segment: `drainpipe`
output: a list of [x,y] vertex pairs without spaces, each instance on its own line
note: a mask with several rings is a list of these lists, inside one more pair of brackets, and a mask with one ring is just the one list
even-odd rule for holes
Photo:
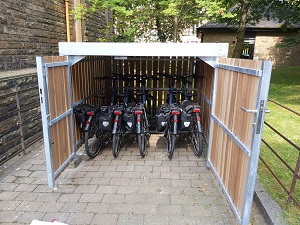
[[69,0],[65,0],[64,3],[65,1],[65,7],[66,21],[67,37],[67,42],[70,42],[70,27],[69,12]]

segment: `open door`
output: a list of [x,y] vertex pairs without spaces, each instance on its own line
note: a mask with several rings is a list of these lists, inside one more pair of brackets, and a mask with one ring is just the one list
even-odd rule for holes
[[272,67],[271,62],[267,61],[259,61],[239,59],[221,58],[216,61],[214,80],[213,100],[211,114],[209,141],[208,158],[207,163],[219,181],[228,200],[240,224],[247,225],[249,224],[258,164],[263,126]]
[[44,141],[44,146],[46,159],[48,183],[49,187],[53,188],[55,179],[74,157],[75,155],[73,128],[74,124],[74,117],[72,109],[72,94],[70,72],[70,67],[66,56],[50,56],[48,57],[37,57],[37,68],[39,88],[40,100],[42,117]]

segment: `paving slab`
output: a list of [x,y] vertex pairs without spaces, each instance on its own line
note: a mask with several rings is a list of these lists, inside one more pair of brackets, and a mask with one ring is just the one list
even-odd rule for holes
[[[117,159],[112,156],[110,146],[106,148],[94,159],[89,159],[81,148],[78,153],[82,160],[78,166],[71,165],[61,173],[60,177],[55,180],[56,188],[50,189],[47,184],[45,159],[42,140],[27,149],[28,154],[24,156],[18,156],[0,168],[0,224],[29,224],[34,219],[50,222],[54,220],[69,224],[122,224],[138,225],[145,224],[178,224],[182,225],[189,224],[220,224],[231,225],[238,224],[218,184],[211,172],[206,168],[204,156],[196,157],[190,145],[181,144],[175,151],[172,160],[167,159],[166,146],[161,135],[151,135],[151,146],[144,158],[140,157],[137,144],[133,144],[130,138],[124,143]],[[261,222],[253,225],[265,224]]]

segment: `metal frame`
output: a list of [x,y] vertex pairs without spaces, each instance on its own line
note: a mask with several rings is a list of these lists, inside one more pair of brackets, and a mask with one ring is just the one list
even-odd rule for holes
[[233,71],[238,72],[245,74],[252,75],[260,77],[262,73],[262,71],[261,70],[257,70],[246,68],[235,66],[223,64],[216,64],[216,68],[219,68]]
[[215,61],[216,57],[227,57],[229,44],[227,43],[160,43],[116,43],[84,42],[59,42],[59,55],[78,56],[94,55],[107,56],[127,57],[134,56],[177,56],[202,57],[206,58],[211,61]]
[[[251,147],[250,151],[215,115],[211,112],[209,140],[207,166],[211,168],[214,174],[217,178],[223,190],[234,213],[240,224],[245,225],[249,225],[254,192],[260,149],[261,144],[262,132],[264,120],[264,116],[266,112],[266,104],[267,100],[271,74],[272,65],[270,61],[264,61],[261,70],[255,70],[220,64],[216,64],[216,68],[221,68],[247,74],[250,75],[260,77],[256,103],[256,109],[252,110],[241,108],[245,113],[255,113],[255,117],[254,120],[256,124],[255,129],[253,129]],[[212,121],[218,122],[218,124],[230,137],[240,148],[249,158],[249,166],[248,171],[244,205],[243,210],[240,215],[234,204],[228,192],[219,175],[210,160],[211,147],[212,137],[211,135],[212,131]],[[215,95],[216,85],[218,78],[218,73],[216,69],[214,75],[214,80],[212,102],[212,107],[215,103]]]
[[[74,120],[72,90],[72,82],[70,70],[71,64],[70,56],[66,59],[68,61],[62,62],[44,63],[43,57],[39,56],[36,58],[39,89],[42,119],[44,142],[45,156],[46,160],[47,174],[48,184],[49,188],[54,188],[55,184],[54,180],[60,173],[76,155],[75,135],[74,126]],[[65,112],[54,119],[50,119],[49,105],[48,94],[48,68],[58,67],[61,66],[68,66],[68,79],[69,93],[70,100],[69,105],[72,107]],[[65,118],[70,115],[71,115],[72,144],[72,153],[66,161],[54,172],[53,166],[52,149],[50,130],[51,126]],[[79,58],[76,56],[75,61]]]
[[39,56],[39,57],[36,58],[37,70],[39,88],[40,100],[42,118],[43,132],[44,144],[46,163],[47,170],[48,186],[51,188],[55,187],[54,186],[54,174],[53,170],[52,151],[50,138],[50,134],[49,119],[50,115],[49,114],[47,84],[47,76],[46,67],[44,66],[44,62],[43,58]]

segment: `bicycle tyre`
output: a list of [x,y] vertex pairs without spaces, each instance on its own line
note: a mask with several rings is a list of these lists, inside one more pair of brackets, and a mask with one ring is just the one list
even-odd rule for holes
[[112,135],[112,153],[115,158],[117,157],[120,151],[121,137],[121,131],[117,132],[117,133]]
[[[84,132],[85,144],[85,150],[87,155],[92,159],[96,157],[99,153],[102,145],[99,137],[97,137],[96,132],[86,131]],[[90,134],[93,133],[92,135]]]
[[[191,139],[192,137],[192,142],[194,151],[197,156],[200,157],[203,151],[203,150],[202,133],[198,131],[198,123],[194,123],[193,126],[192,134],[190,135],[192,135]],[[200,129],[201,131],[201,128]]]
[[143,157],[145,157],[146,147],[146,137],[145,133],[141,133],[143,134],[138,134],[137,136],[139,149],[141,157],[145,158]]
[[167,149],[168,149],[167,152],[168,158],[171,159],[173,155],[175,146],[176,139],[176,135],[175,134],[171,134],[170,130],[168,130],[167,135],[167,146],[168,144]]

